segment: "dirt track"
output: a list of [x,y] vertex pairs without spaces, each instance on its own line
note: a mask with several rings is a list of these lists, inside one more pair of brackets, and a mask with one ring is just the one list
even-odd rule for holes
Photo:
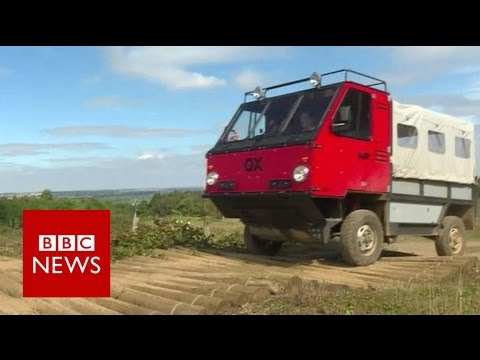
[[371,266],[358,268],[349,267],[338,261],[328,252],[318,249],[291,251],[285,256],[271,258],[221,252],[194,252],[183,249],[173,249],[159,253],[159,258],[137,257],[112,264],[112,299],[61,299],[57,298],[43,299],[22,299],[21,259],[0,257],[0,314],[213,314],[233,305],[262,301],[275,294],[299,292],[304,285],[333,284],[340,286],[382,288],[396,286],[404,287],[431,280],[441,280],[454,275],[463,269],[475,266],[478,261],[479,243],[472,243],[467,256],[459,258],[436,257],[432,243],[413,241],[389,246],[384,252],[382,259]]

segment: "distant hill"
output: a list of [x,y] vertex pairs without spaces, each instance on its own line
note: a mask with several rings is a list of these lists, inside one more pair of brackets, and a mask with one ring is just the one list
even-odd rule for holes
[[[155,193],[167,193],[175,191],[203,191],[203,189],[199,187],[188,187],[184,188],[162,188],[140,189],[119,189],[111,190],[107,189],[101,190],[89,190],[67,191],[52,191],[53,197],[80,198],[98,198],[116,200],[126,200],[131,199],[144,200],[149,200]],[[32,192],[30,193],[0,193],[1,197],[11,197],[18,196],[16,197],[27,196],[40,196],[41,192]]]

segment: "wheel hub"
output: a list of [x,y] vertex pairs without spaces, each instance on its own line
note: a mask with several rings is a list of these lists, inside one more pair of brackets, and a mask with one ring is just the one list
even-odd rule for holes
[[459,253],[462,247],[462,243],[463,241],[461,232],[456,228],[455,227],[451,229],[450,228],[449,237],[449,244],[452,251],[452,254],[456,254]]
[[368,225],[363,225],[358,229],[357,234],[357,243],[361,253],[365,256],[369,256],[374,253],[377,243],[377,237],[375,231]]

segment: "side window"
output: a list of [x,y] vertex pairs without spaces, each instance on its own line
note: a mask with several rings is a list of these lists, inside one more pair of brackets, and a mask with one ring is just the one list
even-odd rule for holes
[[455,156],[461,158],[470,158],[471,139],[468,139],[460,137],[455,137]]
[[445,134],[443,133],[438,132],[430,130],[428,132],[428,150],[435,153],[444,154],[445,152]]
[[416,128],[416,127],[408,125],[401,124],[397,124],[397,136],[398,146],[402,147],[411,148],[417,148],[418,138],[418,132]]
[[336,134],[343,136],[364,140],[369,140],[371,136],[371,98],[370,94],[353,89],[349,89],[346,94],[334,118],[332,126],[332,131]]

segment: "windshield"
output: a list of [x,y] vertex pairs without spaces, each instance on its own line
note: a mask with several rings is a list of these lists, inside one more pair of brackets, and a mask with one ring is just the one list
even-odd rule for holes
[[325,89],[314,89],[304,92],[285,95],[274,98],[242,104],[224,133],[220,139],[219,143],[241,142],[256,139],[261,139],[265,138],[266,142],[271,143],[278,139],[286,140],[294,135],[309,134],[314,135],[321,124],[324,116],[336,92],[337,87]]

